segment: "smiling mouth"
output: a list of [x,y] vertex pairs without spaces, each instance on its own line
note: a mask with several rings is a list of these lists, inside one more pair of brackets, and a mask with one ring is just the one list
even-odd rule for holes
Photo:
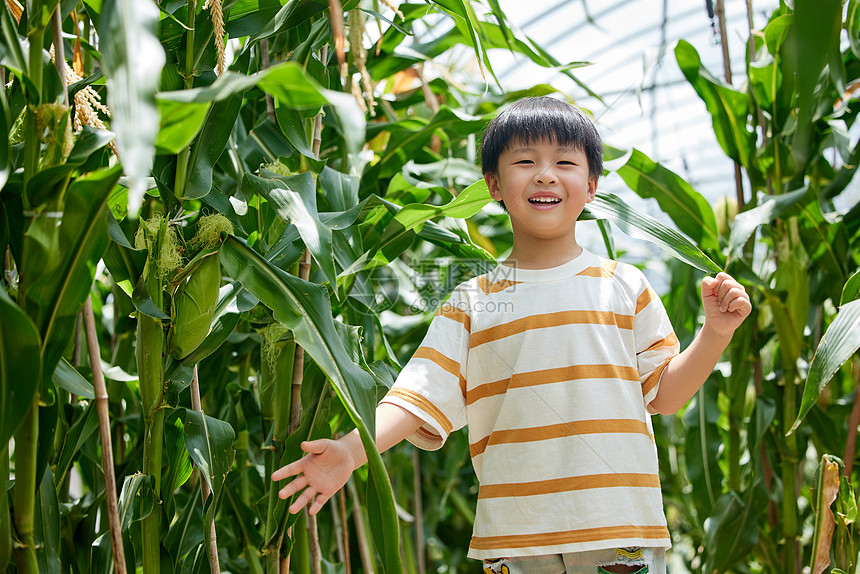
[[533,197],[528,200],[530,204],[539,205],[551,205],[556,204],[561,202],[561,198],[545,197],[539,197],[535,198]]

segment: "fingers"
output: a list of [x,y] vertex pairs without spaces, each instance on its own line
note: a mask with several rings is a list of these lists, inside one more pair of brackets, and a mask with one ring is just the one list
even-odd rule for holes
[[327,501],[330,497],[320,493],[315,496],[311,505],[308,511],[311,515],[317,514]]
[[314,499],[317,494],[312,488],[306,488],[295,500],[289,507],[289,512],[293,514],[297,513],[310,502]]
[[304,459],[300,459],[278,469],[272,473],[271,478],[274,481],[279,481],[292,476],[298,475],[302,470]]
[[[303,472],[306,459],[304,456],[303,458],[284,466],[272,473],[271,479],[275,481],[279,481],[291,476],[295,476]],[[326,450],[327,446],[325,439],[313,441],[306,441],[301,444],[302,450],[309,454],[320,454]]]
[[707,277],[704,278],[702,284],[702,291],[703,299],[709,296],[716,297],[717,303],[721,312],[736,312],[744,317],[751,312],[751,304],[748,296],[742,285],[729,275],[721,271],[715,278]]
[[326,439],[320,439],[312,441],[306,441],[301,443],[301,449],[305,452],[309,454],[322,454],[327,448],[330,441]]
[[309,485],[303,474],[289,483],[283,488],[279,492],[279,497],[282,499],[286,499],[307,486]]

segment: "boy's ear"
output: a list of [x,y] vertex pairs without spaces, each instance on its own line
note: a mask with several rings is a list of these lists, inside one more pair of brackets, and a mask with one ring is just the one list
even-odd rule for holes
[[498,178],[494,173],[488,172],[484,174],[485,183],[486,182],[490,192],[491,196],[494,200],[499,201],[502,199],[500,191],[500,187],[498,183]]
[[595,197],[598,185],[598,177],[589,177],[587,189],[586,199],[586,203],[589,203],[593,201]]

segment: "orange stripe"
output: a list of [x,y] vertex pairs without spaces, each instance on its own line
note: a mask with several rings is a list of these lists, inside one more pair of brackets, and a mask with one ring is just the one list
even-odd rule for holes
[[395,387],[390,390],[386,395],[400,398],[419,408],[431,416],[440,426],[447,435],[451,432],[453,426],[447,418],[436,406],[429,402],[426,398],[411,390]]
[[422,425],[417,431],[418,433],[426,438],[428,438],[436,440],[440,440],[442,438],[438,434],[426,429]]
[[451,304],[445,303],[439,310],[437,314],[461,323],[463,324],[467,332],[470,331],[471,325],[470,316],[463,310]]
[[567,423],[561,423],[540,427],[535,427],[519,429],[499,430],[494,431],[487,437],[470,445],[470,451],[473,457],[484,452],[488,445],[534,442],[587,434],[639,433],[649,437],[648,427],[645,422],[635,419],[603,419],[599,420],[574,421]]
[[444,370],[459,378],[460,376],[460,364],[456,361],[444,355],[438,351],[432,348],[422,346],[417,349],[412,358],[428,359]]
[[643,397],[648,395],[648,393],[652,391],[658,383],[663,372],[670,362],[675,357],[670,357],[654,370],[646,379],[642,384],[642,391]]
[[617,266],[617,262],[613,260],[605,260],[600,267],[590,267],[585,269],[577,274],[579,276],[584,276],[600,278],[613,278],[615,270]]
[[679,342],[674,332],[669,335],[663,339],[659,340],[643,351],[646,352],[654,350],[660,348],[669,346],[673,346],[679,343]]
[[461,375],[459,379],[459,384],[463,398],[466,399],[467,393],[467,382],[465,378]]
[[649,304],[653,299],[657,298],[656,292],[649,286],[646,290],[641,293],[637,299],[635,313],[637,314]]
[[467,391],[466,398],[467,406],[483,398],[503,394],[510,388],[523,388],[547,384],[584,379],[617,379],[635,382],[639,382],[639,374],[635,368],[615,365],[575,365],[571,366],[534,371],[514,375],[510,378],[484,384]]
[[602,488],[628,487],[633,488],[660,488],[659,476],[652,474],[628,473],[602,474],[562,478],[532,482],[484,485],[480,485],[478,498],[493,498],[552,494],[564,492]]
[[614,325],[623,329],[632,329],[634,317],[630,315],[623,315],[608,311],[571,310],[552,313],[532,315],[476,332],[471,335],[470,342],[470,348],[474,348],[480,345],[530,330],[536,329],[575,324],[589,324]]
[[546,533],[485,537],[473,537],[469,547],[478,550],[491,550],[515,548],[542,547],[565,544],[631,538],[654,540],[669,539],[669,534],[666,526],[635,526],[631,525],[593,528]]
[[504,279],[491,283],[486,276],[480,276],[477,281],[479,287],[480,287],[486,296],[495,293],[500,292],[512,286],[519,284],[519,282]]

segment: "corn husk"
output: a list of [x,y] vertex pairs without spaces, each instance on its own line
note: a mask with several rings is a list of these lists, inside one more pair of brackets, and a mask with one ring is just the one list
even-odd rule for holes
[[180,282],[174,294],[170,329],[168,333],[168,352],[177,359],[183,359],[196,349],[205,339],[209,332],[218,301],[219,290],[221,279],[220,259],[218,251],[201,255],[196,267],[187,279]]

